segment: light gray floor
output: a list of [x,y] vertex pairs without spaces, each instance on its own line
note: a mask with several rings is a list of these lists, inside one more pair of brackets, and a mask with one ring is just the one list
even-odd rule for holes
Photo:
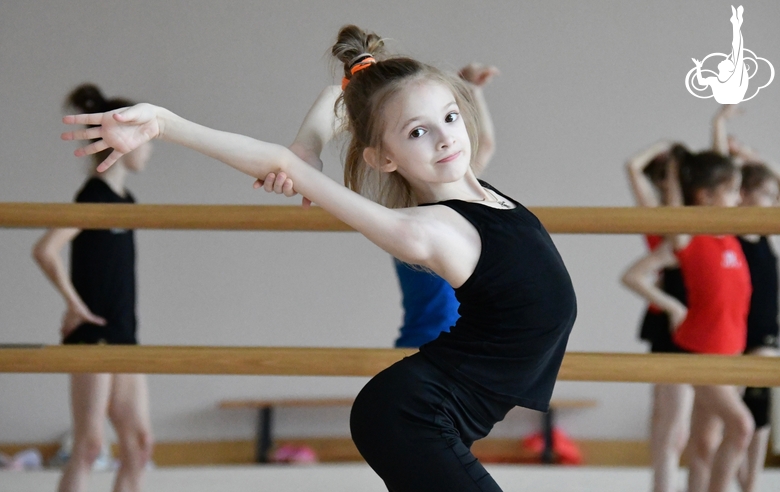
[[[280,492],[387,492],[382,483],[366,465],[351,465],[342,465],[180,468],[165,468],[148,471],[145,492],[162,492],[186,490],[190,492],[216,491],[221,492],[267,491]],[[650,473],[648,469],[630,468],[547,467],[531,466],[493,465],[488,468],[505,492],[641,492],[650,490]],[[46,492],[55,490],[58,477],[57,471],[25,472],[0,471],[0,492]],[[772,470],[763,474],[757,492],[775,492],[780,490],[780,471]],[[91,481],[88,492],[106,492],[111,490],[112,473],[95,473]]]

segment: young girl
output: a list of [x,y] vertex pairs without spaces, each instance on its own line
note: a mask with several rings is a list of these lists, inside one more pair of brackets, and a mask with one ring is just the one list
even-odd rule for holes
[[410,58],[385,58],[380,55],[381,39],[352,25],[341,29],[332,53],[345,65],[344,107],[352,138],[344,165],[350,191],[332,181],[284,147],[202,127],[159,107],[145,104],[111,113],[65,117],[65,123],[102,125],[63,134],[63,139],[102,139],[77,151],[77,156],[110,148],[114,151],[98,168],[105,171],[120,157],[155,137],[190,147],[259,179],[282,173],[295,183],[295,191],[315,202],[400,260],[429,268],[453,285],[461,305],[461,317],[452,330],[374,377],[359,394],[352,409],[351,431],[359,451],[392,491],[500,491],[499,487],[469,450],[474,440],[481,438],[515,405],[546,411],[576,313],[575,294],[562,259],[538,219],[516,201],[475,178],[472,167],[476,139],[475,116],[470,93],[458,79]]
[[[34,257],[44,273],[62,295],[67,305],[61,328],[63,344],[136,344],[135,283],[135,250],[132,230],[84,230],[67,228],[48,230],[34,247]],[[152,445],[147,388],[144,374],[71,374],[71,390],[74,442],[71,456],[66,465],[59,486],[60,492],[85,490],[89,473],[102,448],[104,422],[107,415],[115,428],[120,448],[120,465],[113,490],[139,491],[143,470],[151,455]],[[150,145],[142,145],[120,158],[115,166],[103,173],[93,172],[76,196],[76,203],[135,203],[134,199],[124,185],[128,173],[143,171],[150,154]],[[88,84],[76,88],[67,99],[68,105],[88,113],[111,111],[133,103],[121,98],[106,99],[95,85]],[[61,249],[71,241],[71,261],[69,278],[61,258]],[[95,166],[108,156],[106,151],[94,155]]]
[[[688,439],[691,408],[693,400],[693,392],[690,385],[680,384],[655,384],[653,388],[653,403],[650,430],[650,444],[653,473],[653,492],[672,492],[676,487],[680,458]],[[626,165],[630,186],[639,207],[676,206],[683,205],[676,186],[669,186],[669,164],[679,162],[688,155],[688,150],[679,143],[658,142],[629,159]],[[666,353],[676,351],[671,336],[671,328],[668,314],[654,305],[649,304],[641,325],[640,338],[649,342],[651,353]],[[678,266],[663,269],[657,282],[664,292],[685,304],[686,300],[685,287]],[[664,236],[648,235],[646,240],[651,252],[664,242]]]
[[[745,353],[754,355],[777,356],[778,340],[778,280],[777,257],[766,236],[749,235],[738,238],[743,250],[750,272],[753,291],[747,323],[747,345]],[[743,492],[752,492],[765,461],[770,429],[769,424],[770,389],[747,387],[743,399],[753,416],[755,424],[755,431],[748,449],[747,458],[739,472],[739,481]],[[778,178],[766,165],[758,163],[748,163],[742,166],[742,206],[767,207],[777,206],[779,193],[778,186]]]
[[[766,236],[749,235],[738,237],[750,271],[752,287],[751,305],[747,321],[747,339],[746,354],[770,356],[777,356],[778,318],[778,281],[777,258]],[[727,134],[726,122],[741,111],[735,105],[723,105],[716,115],[713,127],[713,149],[723,155],[729,155],[736,161],[742,163],[741,206],[764,207],[776,206],[778,201],[778,176],[767,166],[760,162],[761,157]],[[745,460],[739,470],[738,479],[743,492],[750,492],[755,489],[758,476],[763,469],[770,431],[769,424],[770,388],[753,388],[747,387],[743,399],[753,416],[755,429]]]
[[[440,333],[449,331],[459,318],[458,309],[459,305],[452,287],[442,278],[434,274],[409,265],[394,258],[393,261],[401,290],[404,313],[403,323],[399,330],[399,336],[395,342],[395,347],[418,347],[438,337]],[[488,67],[476,64],[469,64],[459,72],[460,77],[469,84],[478,113],[480,126],[475,164],[471,168],[478,177],[487,166],[494,152],[494,135],[492,121],[481,89],[498,73],[495,67]]]
[[[739,242],[732,236],[700,236],[676,235],[630,268],[624,276],[625,284],[668,313],[673,327],[673,342],[680,352],[736,355],[744,350],[751,289],[749,272]],[[696,386],[691,431],[691,454],[688,487],[689,492],[709,491],[724,492],[736,474],[753,431],[752,419],[734,386]],[[704,206],[735,206],[739,203],[740,175],[730,159],[713,152],[702,152],[684,160],[679,165],[679,179],[685,204]],[[654,277],[660,269],[676,264],[680,266],[687,291],[688,308],[655,286]],[[723,437],[712,460],[709,451],[712,426],[719,422],[724,426]]]
[[[449,331],[459,317],[458,310],[459,305],[452,287],[443,279],[433,273],[392,258],[401,290],[404,319],[394,346],[416,348],[438,337],[440,333]],[[300,157],[316,167],[322,169],[320,155],[324,146],[335,137],[338,128],[343,126],[333,109],[342,91],[334,87],[325,89],[314,104],[290,148]],[[486,168],[493,154],[495,140],[492,121],[482,90],[498,72],[496,68],[471,62],[457,73],[466,82],[472,93],[477,111],[479,123],[478,149],[472,169],[477,176]],[[269,192],[283,193],[294,188],[294,183],[288,178],[282,181],[280,176],[271,175],[263,180],[258,180],[256,187],[262,186]],[[314,121],[328,122],[328,124],[315,124]]]

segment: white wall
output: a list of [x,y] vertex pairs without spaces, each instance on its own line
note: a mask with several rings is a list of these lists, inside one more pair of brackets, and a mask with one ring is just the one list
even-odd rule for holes
[[[0,2],[0,201],[69,202],[83,179],[85,164],[72,156],[73,144],[59,141],[62,100],[69,89],[84,81],[95,81],[109,93],[161,104],[197,122],[287,144],[320,88],[334,80],[325,53],[342,23],[357,23],[392,39],[391,48],[451,69],[474,60],[498,65],[503,74],[486,90],[497,128],[498,152],[485,178],[527,205],[631,206],[622,166],[627,156],[660,138],[680,139],[696,149],[707,145],[715,101],[694,99],[684,88],[683,77],[692,66],[691,58],[731,49],[728,1],[651,2],[571,1],[343,1],[337,2],[167,1],[100,1]],[[398,289],[388,255],[353,233],[174,232],[138,231],[140,338],[146,344],[343,346],[390,347],[401,316]],[[253,413],[215,410],[216,401],[225,397],[324,395],[354,395],[365,380],[345,378],[150,376],[153,423],[159,440],[241,438],[254,432]],[[581,310],[568,349],[578,351],[644,352],[635,335],[643,303],[617,284],[621,271],[644,250],[638,236],[559,236],[554,237],[573,276]],[[0,230],[0,343],[57,342],[62,301],[31,262],[29,251],[41,230]],[[140,202],[148,203],[295,203],[252,190],[250,179],[187,150],[159,143],[149,170],[128,182]],[[55,438],[69,426],[66,375],[0,375],[0,442],[46,441]],[[565,428],[577,437],[615,439],[644,438],[649,406],[649,386],[636,384],[561,383],[556,390],[557,397],[589,396],[600,400],[600,408],[561,416]],[[780,156],[777,82],[745,105],[746,114],[733,122],[733,131],[770,158]],[[774,0],[745,1],[745,46],[780,66],[780,4]],[[346,434],[346,410],[309,412],[300,410],[279,415],[280,434]],[[529,415],[520,413],[496,429],[499,434],[531,429]],[[339,179],[338,149],[331,150],[325,163],[332,177]]]

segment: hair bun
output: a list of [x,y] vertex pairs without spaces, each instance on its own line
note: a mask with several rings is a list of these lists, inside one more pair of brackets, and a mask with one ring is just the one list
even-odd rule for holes
[[332,55],[344,64],[344,70],[345,76],[349,77],[351,66],[358,61],[364,55],[370,55],[379,60],[380,56],[385,54],[384,43],[383,39],[375,33],[366,31],[354,25],[347,25],[342,27],[339,31],[336,42],[331,49]]
[[79,86],[72,91],[68,96],[65,103],[86,113],[96,113],[106,111],[106,100],[101,91],[95,84],[88,83]]

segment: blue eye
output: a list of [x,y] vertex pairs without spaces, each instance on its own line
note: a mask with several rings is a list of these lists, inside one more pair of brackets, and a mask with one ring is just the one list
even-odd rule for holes
[[410,137],[413,138],[419,138],[423,136],[426,132],[424,129],[420,128],[414,128],[410,133]]
[[445,118],[445,122],[450,123],[454,122],[455,121],[459,118],[459,113],[455,112],[450,112]]

